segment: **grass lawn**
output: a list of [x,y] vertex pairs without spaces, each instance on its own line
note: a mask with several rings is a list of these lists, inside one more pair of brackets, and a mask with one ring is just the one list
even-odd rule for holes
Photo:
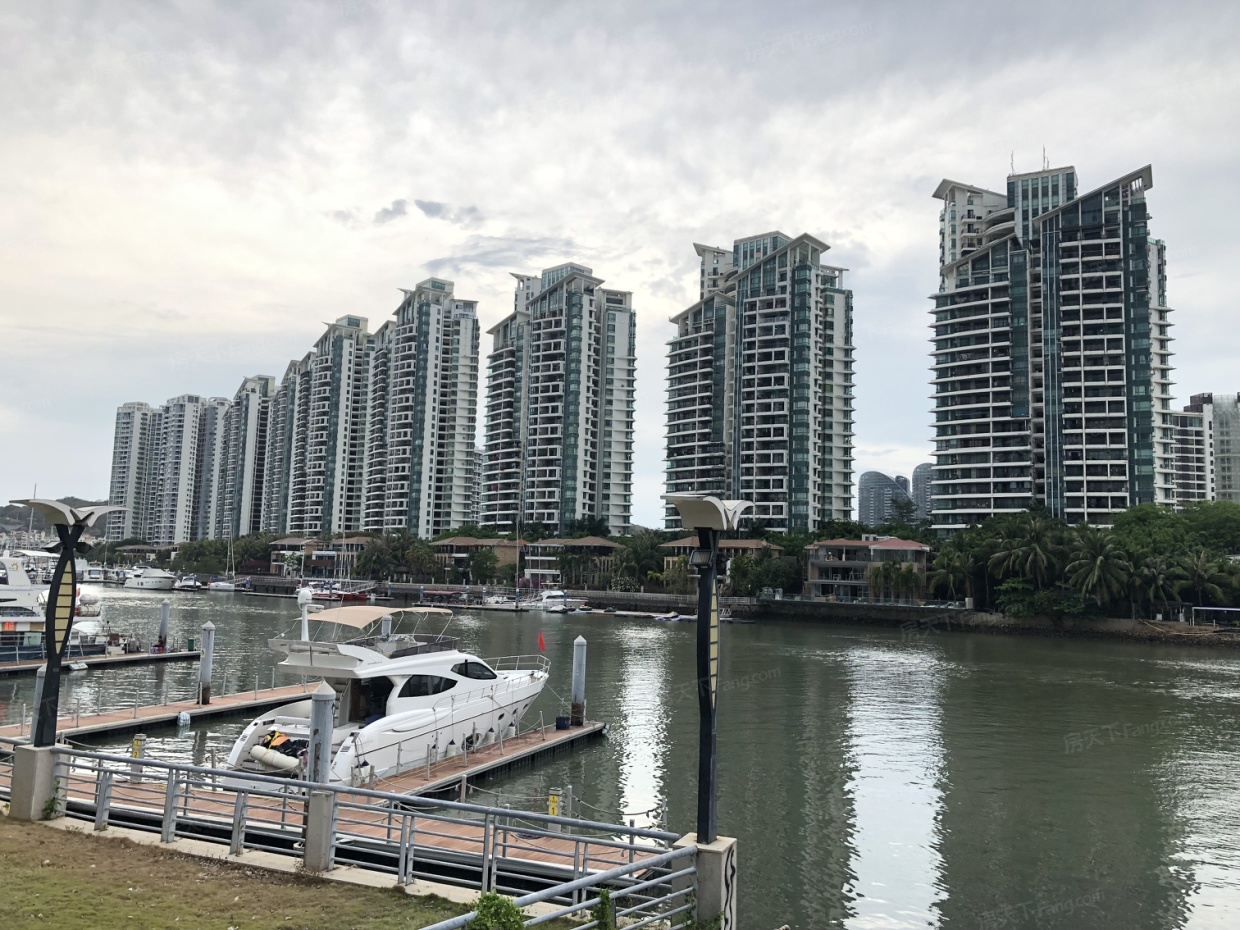
[[[0,815],[0,875],[4,876],[0,897],[0,914],[21,926],[99,930],[161,928],[217,930],[257,928],[300,928],[329,930],[419,928],[465,912],[465,908],[436,897],[412,897],[396,890],[385,890],[249,868],[244,865],[190,857],[166,848],[140,846],[129,841],[14,822]],[[6,923],[0,923],[0,930],[14,930]]]

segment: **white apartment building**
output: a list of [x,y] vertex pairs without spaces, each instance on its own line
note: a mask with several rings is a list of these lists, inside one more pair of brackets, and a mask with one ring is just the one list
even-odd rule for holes
[[[737,240],[731,250],[695,243],[700,262],[700,300],[673,319],[678,333],[668,344],[667,492],[707,491],[754,502],[753,518],[776,530],[811,530],[831,520],[851,519],[853,495],[853,384],[852,293],[844,287],[844,269],[822,263],[829,246],[814,236],[772,232]],[[664,514],[667,528],[680,528],[678,512],[669,506]]]
[[501,533],[513,532],[517,523],[541,523],[562,534],[573,521],[594,517],[605,522],[611,534],[629,533],[631,512],[635,358],[635,317],[630,292],[608,289],[586,266],[568,263],[544,270],[540,276],[517,275],[513,312],[489,331],[494,341],[488,360],[486,439],[481,496],[481,524]]
[[365,498],[363,528],[376,531],[404,529],[426,538],[471,521],[473,514],[478,361],[477,302],[455,298],[453,282],[431,278],[406,291],[394,319],[383,324],[374,336],[368,374],[369,405],[365,438]]
[[371,341],[365,317],[346,315],[329,325],[305,360],[295,397],[292,440],[290,444],[290,478],[287,533],[311,536],[332,532],[356,532],[361,526],[364,445],[368,392],[366,387]]
[[[1189,498],[1240,503],[1240,396],[1236,393],[1210,392],[1192,395],[1182,416],[1195,418],[1200,432],[1201,455],[1204,472],[1204,497]],[[1187,479],[1180,463],[1188,460],[1190,453],[1184,443],[1193,437],[1182,432],[1177,450],[1177,484]]]
[[244,379],[234,396],[225,416],[223,456],[217,480],[220,499],[214,532],[216,538],[234,538],[262,531],[263,502],[269,423],[276,380],[270,376],[257,375]]
[[1175,431],[1171,399],[1170,309],[1166,302],[1165,245],[1149,236],[1146,192],[1153,184],[1148,166],[1080,195],[1074,167],[1009,175],[1006,195],[946,178],[933,193],[940,201],[940,282],[933,312],[933,375],[936,442],[931,519],[943,533],[1039,504],[1069,522],[1110,523],[1115,513],[1137,503],[1175,503]]
[[109,515],[106,536],[111,543],[127,539],[145,539],[153,522],[156,498],[154,483],[153,459],[158,454],[161,410],[140,402],[131,402],[118,407],[115,425],[109,501],[127,509]]

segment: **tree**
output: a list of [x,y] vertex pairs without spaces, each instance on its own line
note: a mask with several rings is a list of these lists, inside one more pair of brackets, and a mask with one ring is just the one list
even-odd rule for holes
[[1071,545],[1071,560],[1066,567],[1069,583],[1085,597],[1090,597],[1100,606],[1122,597],[1127,589],[1132,567],[1112,539],[1110,534],[1087,524],[1082,524],[1075,529]]
[[498,566],[498,557],[491,548],[477,548],[469,556],[469,569],[472,582],[476,584],[486,584],[493,583]]
[[916,515],[916,504],[911,500],[906,497],[902,497],[892,500],[891,507],[894,523],[901,524],[911,527]]
[[1175,594],[1180,573],[1165,556],[1148,556],[1134,574],[1137,599],[1149,604],[1152,613],[1160,604],[1164,611],[1168,608],[1170,595]]
[[1179,591],[1191,591],[1196,599],[1197,606],[1204,606],[1207,597],[1212,601],[1223,601],[1222,585],[1228,583],[1228,578],[1221,570],[1218,562],[1204,549],[1200,549],[1183,557],[1178,565],[1182,578],[1178,586]]
[[672,593],[682,594],[690,592],[693,587],[693,580],[690,573],[687,556],[679,556],[663,572],[651,572],[648,576],[649,580],[659,583],[666,590]]
[[932,565],[933,570],[927,578],[931,591],[944,592],[949,600],[956,600],[967,588],[969,583],[966,558],[960,547],[949,543],[936,554]]

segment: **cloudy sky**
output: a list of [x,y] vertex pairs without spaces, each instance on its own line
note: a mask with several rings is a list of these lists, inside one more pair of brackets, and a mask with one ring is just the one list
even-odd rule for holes
[[611,286],[632,291],[639,314],[635,521],[654,525],[660,512],[664,363],[669,317],[697,298],[694,241],[722,244],[767,229],[814,233],[832,245],[829,261],[847,267],[855,294],[858,468],[906,473],[929,456],[927,297],[937,286],[937,183],[944,175],[1002,190],[1008,170],[1075,164],[1084,190],[1152,162],[1151,232],[1167,241],[1180,397],[1202,390],[1240,390],[1235,276],[1240,128],[1240,59],[1233,54],[1240,18],[1233,4],[660,3],[403,3],[392,0],[239,3],[6,3],[0,4],[0,443],[0,496],[107,495],[114,408],[131,399],[157,403],[182,392],[231,396],[245,374],[279,374],[340,314],[364,314],[375,328],[397,308],[398,290],[433,274],[455,279],[459,296],[478,299],[484,328],[511,307],[510,271],[532,272],[569,259],[587,264]]

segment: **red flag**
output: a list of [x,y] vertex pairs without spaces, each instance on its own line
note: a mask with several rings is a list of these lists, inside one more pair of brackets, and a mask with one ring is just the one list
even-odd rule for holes
[[545,643],[542,631],[540,630],[538,637],[538,643],[540,651],[545,651]]

